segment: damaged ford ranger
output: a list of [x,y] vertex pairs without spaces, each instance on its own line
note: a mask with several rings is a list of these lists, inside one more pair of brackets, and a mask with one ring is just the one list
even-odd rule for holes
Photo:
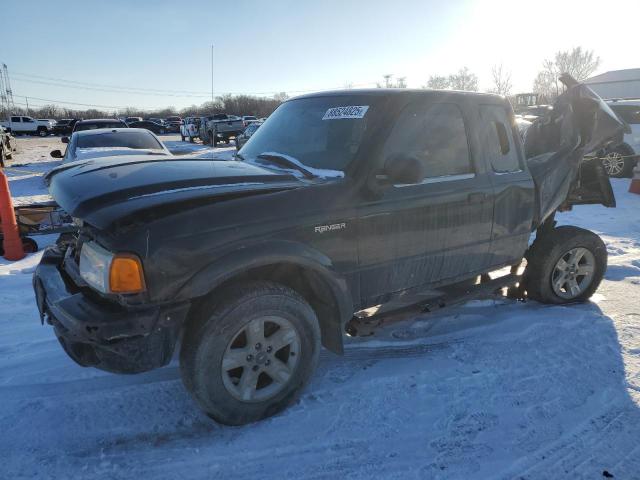
[[[351,90],[307,95],[284,102],[240,150],[235,161],[144,156],[102,158],[60,166],[50,174],[50,193],[75,220],[79,230],[46,250],[34,274],[34,290],[41,317],[51,326],[65,351],[78,364],[120,373],[144,372],[167,364],[178,350],[183,383],[204,412],[223,424],[240,425],[272,416],[293,402],[313,373],[322,346],[338,354],[343,352],[343,338],[355,314],[375,306],[441,303],[453,293],[509,288],[520,297],[553,304],[586,301],[598,287],[607,266],[605,243],[591,231],[569,226],[556,227],[554,215],[580,204],[616,205],[612,189],[600,163],[585,156],[621,139],[625,126],[603,101],[586,86],[565,75],[566,89],[549,113],[531,125],[523,142],[518,134],[512,109],[505,97],[467,92],[393,89]],[[501,268],[511,272],[495,278],[487,274]]]

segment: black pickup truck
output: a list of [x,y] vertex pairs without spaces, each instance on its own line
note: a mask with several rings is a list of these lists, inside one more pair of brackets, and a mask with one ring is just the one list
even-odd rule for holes
[[[591,90],[567,77],[568,88],[547,116],[533,123],[522,143],[509,102],[501,96],[463,92],[416,90],[351,90],[303,96],[283,103],[245,145],[235,161],[155,157],[106,158],[62,166],[51,174],[50,193],[80,226],[76,236],[64,238],[45,252],[33,278],[40,315],[52,326],[65,351],[80,365],[129,374],[167,365],[179,343],[181,369],[185,386],[208,415],[224,424],[244,424],[275,414],[293,401],[314,370],[321,346],[341,354],[345,329],[357,313],[372,306],[441,301],[452,291],[510,287],[519,296],[554,304],[587,300],[599,285],[607,265],[606,248],[598,235],[576,227],[555,227],[554,214],[578,204],[599,203],[612,208],[616,202],[600,162],[585,160],[584,155],[619,140],[625,126]],[[509,266],[512,273],[492,279],[486,273]]]

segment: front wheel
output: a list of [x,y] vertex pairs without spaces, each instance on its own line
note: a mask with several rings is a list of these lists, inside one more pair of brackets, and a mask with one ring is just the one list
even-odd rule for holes
[[40,137],[44,137],[48,136],[48,131],[45,129],[40,129],[39,131],[38,129],[38,134]]
[[217,421],[229,425],[241,425],[264,419],[281,411],[295,400],[313,372],[317,363],[320,349],[320,333],[316,315],[308,303],[294,291],[279,284],[268,282],[256,282],[228,290],[207,300],[199,307],[185,333],[180,354],[180,364],[184,384],[204,412]]
[[209,132],[211,146],[213,147],[217,147],[218,140],[216,135],[215,132]]
[[597,289],[605,273],[607,264],[607,253],[605,244],[600,237],[591,231],[571,226],[562,226],[549,231],[541,232],[527,253],[527,265],[523,277],[523,284],[529,298],[545,303],[554,304],[561,304],[587,301]]

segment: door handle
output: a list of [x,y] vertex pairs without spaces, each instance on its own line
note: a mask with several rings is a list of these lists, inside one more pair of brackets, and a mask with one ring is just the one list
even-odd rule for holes
[[477,192],[473,192],[475,193],[470,193],[468,196],[468,202],[471,203],[477,203],[485,201],[487,197],[487,193]]

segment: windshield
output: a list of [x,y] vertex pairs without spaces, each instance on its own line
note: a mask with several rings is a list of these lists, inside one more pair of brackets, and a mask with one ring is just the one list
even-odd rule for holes
[[356,155],[375,109],[375,97],[360,95],[335,95],[300,99],[287,102],[280,106],[254,134],[240,151],[245,160],[256,160],[261,153],[277,152],[294,158],[307,167],[319,169],[343,171],[350,163]]
[[92,148],[115,147],[120,147],[136,149],[161,149],[162,145],[150,134],[145,132],[106,132],[97,134],[78,136],[77,148]]

